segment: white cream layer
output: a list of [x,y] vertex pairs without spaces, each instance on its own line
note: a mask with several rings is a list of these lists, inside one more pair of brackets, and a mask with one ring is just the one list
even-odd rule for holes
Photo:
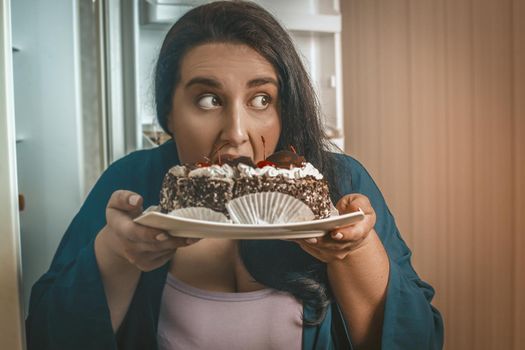
[[306,163],[303,167],[293,167],[289,169],[279,168],[271,166],[266,166],[262,168],[254,168],[245,164],[241,163],[237,165],[237,169],[232,168],[229,164],[224,164],[220,166],[216,164],[210,166],[193,169],[187,174],[187,167],[183,166],[175,166],[170,169],[171,174],[177,177],[187,176],[190,177],[221,177],[231,178],[235,177],[237,170],[240,177],[266,176],[273,177],[281,175],[290,179],[296,179],[303,178],[307,176],[312,176],[318,180],[323,179],[323,175],[310,163]]
[[323,179],[323,175],[310,163],[306,163],[303,167],[293,167],[290,169],[278,168],[271,166],[266,166],[262,168],[255,168],[241,163],[237,166],[241,177],[266,176],[273,177],[281,175],[287,178],[292,179],[296,179],[303,178],[307,176],[312,176],[319,180]]
[[231,166],[227,164],[223,164],[222,166],[216,165],[218,164],[214,164],[206,167],[197,168],[189,172],[188,177],[214,177],[233,178],[235,174],[234,170]]
[[169,173],[176,177],[182,177],[186,175],[186,171],[187,171],[185,166],[178,165],[176,166],[172,166],[174,167],[170,168]]

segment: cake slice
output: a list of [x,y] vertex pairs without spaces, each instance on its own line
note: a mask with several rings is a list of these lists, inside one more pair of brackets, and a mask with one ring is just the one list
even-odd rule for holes
[[251,159],[244,157],[230,160],[223,164],[198,163],[194,165],[175,166],[169,170],[164,179],[160,195],[160,206],[162,212],[167,213],[175,209],[191,207],[205,207],[228,215],[225,205],[228,201],[248,194],[266,192],[278,192],[290,195],[304,202],[312,211],[317,219],[330,217],[332,204],[330,200],[328,184],[321,173],[310,163],[304,161],[303,157],[288,151],[279,151],[255,165]]

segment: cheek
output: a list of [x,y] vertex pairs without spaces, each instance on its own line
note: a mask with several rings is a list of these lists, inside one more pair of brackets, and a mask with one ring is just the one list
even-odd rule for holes
[[[281,130],[281,125],[280,120],[278,116],[268,119],[263,122],[259,123],[256,127],[252,129],[252,134],[253,146],[256,162],[260,161],[275,151],[279,138]],[[265,140],[265,146],[263,147],[261,136],[263,136]]]
[[212,142],[202,136],[202,134],[184,133],[175,136],[175,140],[177,147],[180,163],[193,163],[206,160],[204,157],[207,157],[212,147]]
[[281,130],[281,125],[280,118],[276,117],[268,127],[267,132],[269,140],[268,141],[270,147],[272,147],[272,151],[274,151],[280,136]]
[[209,123],[202,125],[202,123],[195,122],[196,118],[190,118],[174,116],[174,120],[173,124],[174,128],[174,138],[176,143],[180,161],[183,163],[191,163],[206,160],[203,158],[209,154],[217,134],[214,131],[215,127]]

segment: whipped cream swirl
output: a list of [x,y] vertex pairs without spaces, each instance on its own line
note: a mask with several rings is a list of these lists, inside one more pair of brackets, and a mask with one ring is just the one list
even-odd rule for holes
[[226,164],[221,165],[213,164],[214,165],[194,169],[189,172],[188,177],[214,177],[233,178],[235,174],[233,169],[230,165]]
[[174,167],[170,168],[169,173],[176,177],[181,177],[186,176],[187,170],[186,166],[178,165],[176,166],[172,166]]
[[293,167],[290,169],[277,168],[272,166],[265,166],[262,168],[254,168],[250,166],[240,163],[237,167],[239,171],[240,176],[243,177],[264,176],[275,177],[281,175],[287,178],[292,179],[296,179],[303,178],[307,176],[312,176],[318,180],[323,179],[323,175],[310,163],[306,163],[303,167]]

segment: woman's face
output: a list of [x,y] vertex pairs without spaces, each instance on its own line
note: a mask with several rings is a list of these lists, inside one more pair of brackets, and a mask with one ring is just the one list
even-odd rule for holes
[[[277,75],[272,65],[255,51],[247,46],[238,44],[210,43],[198,46],[190,50],[184,57],[181,63],[180,80],[175,89],[172,106],[168,121],[168,126],[176,141],[180,162],[185,163],[204,161],[206,156],[214,162],[218,161],[220,153],[221,159],[249,156],[257,162],[275,151],[281,129],[281,124],[278,109],[279,100]],[[263,150],[262,136],[266,142]]]

